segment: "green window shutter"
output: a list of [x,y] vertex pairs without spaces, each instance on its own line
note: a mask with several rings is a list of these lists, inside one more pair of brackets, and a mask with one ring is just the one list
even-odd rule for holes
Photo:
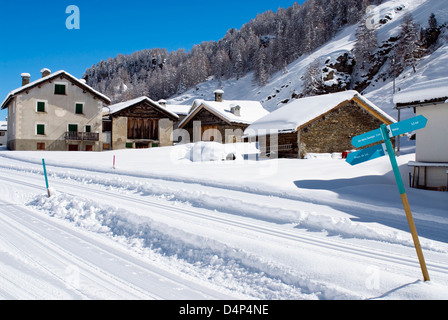
[[83,104],[76,104],[76,114],[83,114],[83,106],[84,108]]
[[55,94],[60,95],[65,95],[66,93],[66,86],[63,84],[55,84]]
[[74,124],[69,124],[68,127],[68,131],[71,132],[78,132],[78,125]]
[[45,112],[45,102],[39,102],[41,101],[37,102],[37,112]]
[[45,135],[45,125],[41,124],[38,124],[36,128],[37,134],[38,135]]
[[91,131],[91,126],[89,125],[87,125],[85,129],[85,130],[86,133],[90,133]]
[[133,148],[133,143],[126,143],[126,148]]

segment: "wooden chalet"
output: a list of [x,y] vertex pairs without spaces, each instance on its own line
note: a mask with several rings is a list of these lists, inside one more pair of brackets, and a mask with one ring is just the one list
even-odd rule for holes
[[105,116],[103,122],[103,130],[106,141],[103,141],[104,149],[147,148],[169,146],[173,145],[172,137],[173,127],[173,122],[178,121],[179,116],[165,108],[158,103],[153,101],[147,97],[140,97],[138,98],[113,105],[106,109]]
[[190,142],[205,141],[213,141],[221,143],[233,143],[242,141],[244,130],[255,121],[269,113],[259,102],[255,101],[229,100],[223,100],[223,90],[217,90],[214,92],[215,96],[215,101],[196,100],[193,105],[188,114],[179,124],[179,128],[188,131]]

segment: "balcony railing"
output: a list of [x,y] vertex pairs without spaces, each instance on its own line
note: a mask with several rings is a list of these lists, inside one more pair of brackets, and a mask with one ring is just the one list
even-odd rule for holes
[[66,132],[65,135],[65,140],[78,141],[99,141],[99,133],[81,132]]

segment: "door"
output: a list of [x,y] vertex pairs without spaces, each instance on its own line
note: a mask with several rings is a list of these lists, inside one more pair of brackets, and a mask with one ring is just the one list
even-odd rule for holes
[[77,151],[79,150],[79,146],[78,145],[70,144],[69,147],[69,151]]
[[221,135],[219,131],[217,126],[203,126],[202,129],[202,141],[215,141],[219,143],[222,143]]

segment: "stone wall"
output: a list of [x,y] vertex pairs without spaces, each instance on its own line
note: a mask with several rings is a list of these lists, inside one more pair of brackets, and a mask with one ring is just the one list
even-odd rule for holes
[[328,153],[341,152],[354,149],[351,143],[353,137],[378,128],[383,122],[363,108],[354,101],[350,101],[336,109],[333,110],[314,121],[301,128],[298,134],[299,140],[299,154],[301,158],[307,153]]

